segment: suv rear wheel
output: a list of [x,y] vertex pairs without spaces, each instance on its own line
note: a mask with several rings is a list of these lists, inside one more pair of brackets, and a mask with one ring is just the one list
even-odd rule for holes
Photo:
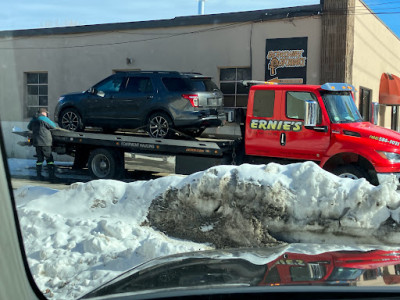
[[173,125],[171,118],[165,113],[161,112],[156,112],[151,115],[148,119],[147,126],[147,130],[150,136],[154,138],[165,138],[171,135],[171,129]]

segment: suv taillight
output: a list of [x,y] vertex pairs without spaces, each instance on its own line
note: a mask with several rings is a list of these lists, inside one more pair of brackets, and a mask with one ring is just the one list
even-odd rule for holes
[[199,107],[199,96],[196,94],[183,94],[182,97],[190,101],[191,105],[194,107]]

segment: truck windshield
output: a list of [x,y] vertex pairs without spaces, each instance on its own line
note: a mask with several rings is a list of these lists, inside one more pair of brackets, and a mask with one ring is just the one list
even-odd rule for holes
[[326,93],[321,93],[324,103],[331,121],[334,123],[346,123],[359,122],[363,121],[363,120],[354,102],[350,92],[324,92]]

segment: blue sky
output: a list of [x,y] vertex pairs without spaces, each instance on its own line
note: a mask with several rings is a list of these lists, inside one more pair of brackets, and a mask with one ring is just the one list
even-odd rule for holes
[[[104,23],[125,22],[173,18],[177,16],[197,15],[198,1],[194,0],[119,0],[42,0],[38,1],[26,0],[15,0],[13,1],[1,1],[0,6],[0,30],[8,30],[66,26],[83,25]],[[251,10],[318,4],[320,0],[283,0],[279,1],[273,0],[205,0],[205,13],[210,14]],[[400,37],[400,0],[365,0],[364,2]]]

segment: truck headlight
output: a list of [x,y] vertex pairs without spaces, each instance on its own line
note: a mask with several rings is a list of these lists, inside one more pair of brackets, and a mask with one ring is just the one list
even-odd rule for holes
[[391,152],[379,151],[377,151],[379,155],[386,159],[394,163],[400,163],[400,154]]
[[64,98],[65,97],[59,97],[58,101],[62,101]]

